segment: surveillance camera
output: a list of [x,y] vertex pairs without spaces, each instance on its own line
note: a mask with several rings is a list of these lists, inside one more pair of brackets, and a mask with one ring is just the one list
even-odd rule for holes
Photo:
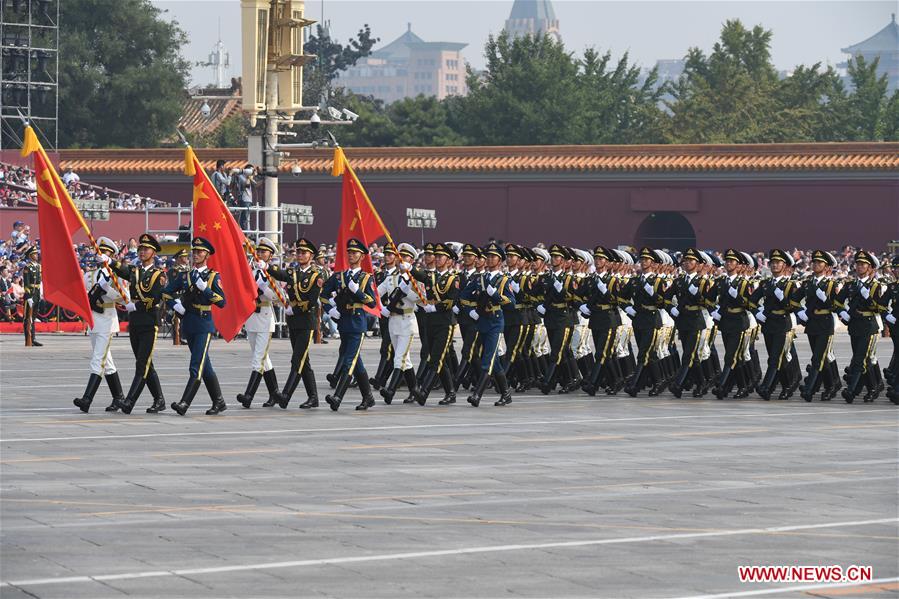
[[208,103],[204,101],[203,105],[201,106],[200,111],[201,114],[204,118],[209,116],[211,112],[211,108],[208,104]]
[[316,129],[320,126],[321,120],[317,112],[311,116],[310,121],[310,127],[314,129]]
[[342,120],[342,113],[336,109],[330,106],[326,109],[331,119],[337,121]]
[[294,164],[292,168],[291,167],[291,172],[294,177],[298,177],[302,173],[302,169],[299,164]]
[[343,116],[344,115],[345,119],[354,122],[359,118],[359,115],[353,112],[348,109],[344,108],[342,111]]

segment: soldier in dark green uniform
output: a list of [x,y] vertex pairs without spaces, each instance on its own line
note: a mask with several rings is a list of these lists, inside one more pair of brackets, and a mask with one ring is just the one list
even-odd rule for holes
[[794,262],[792,256],[780,249],[772,249],[769,254],[769,266],[772,276],[762,281],[751,295],[751,304],[756,311],[755,320],[760,323],[767,354],[767,370],[756,390],[765,401],[769,400],[776,385],[779,381],[784,389],[789,389],[791,382],[791,370],[787,363],[793,326],[792,319],[792,299],[796,292],[796,285],[787,274],[787,270]]
[[41,272],[41,266],[38,260],[38,249],[35,245],[23,249],[23,254],[26,258],[23,274],[24,300],[25,301],[24,310],[23,326],[25,337],[25,344],[28,348],[32,346],[39,347],[43,345],[35,340],[35,311],[41,300],[42,283]]
[[[458,390],[461,385],[470,386],[469,380],[479,381],[478,365],[479,361],[476,355],[478,336],[476,322],[470,317],[470,311],[478,306],[474,300],[465,300],[459,297],[452,311],[456,314],[462,338],[461,356],[454,383],[454,390]],[[480,256],[480,248],[470,244],[465,244],[461,251],[462,268],[458,275],[459,289],[464,289],[470,280],[477,275],[476,262]]]
[[[371,386],[375,389],[380,389],[386,385],[392,374],[394,349],[391,343],[391,337],[389,331],[389,317],[381,315],[379,319],[379,329],[381,340],[379,352],[380,356],[378,367],[374,376],[370,379]],[[382,284],[389,277],[397,274],[397,250],[393,243],[386,243],[383,252],[383,261],[380,267],[374,274],[376,288]],[[382,294],[381,299],[382,306],[386,306],[388,298]]]
[[890,263],[891,271],[893,279],[890,283],[885,301],[889,301],[889,311],[885,313],[884,320],[889,330],[893,348],[890,364],[885,373],[889,388],[886,395],[892,403],[899,405],[899,367],[899,255],[894,255]]
[[130,388],[120,408],[127,414],[131,413],[145,385],[149,388],[154,403],[147,409],[147,413],[157,413],[165,409],[165,400],[157,373],[152,365],[152,356],[158,332],[158,311],[164,287],[163,271],[155,265],[155,255],[162,249],[156,238],[146,233],[139,237],[138,253],[140,266],[133,266],[117,261],[110,262],[110,267],[121,277],[129,282],[129,293],[131,301],[127,304],[129,340],[136,359],[135,372]]
[[607,393],[615,394],[624,386],[624,379],[616,354],[616,340],[621,321],[620,314],[615,300],[621,281],[618,276],[611,272],[609,266],[620,261],[616,253],[602,246],[596,246],[593,251],[594,265],[597,273],[578,291],[584,303],[579,306],[579,310],[588,320],[594,343],[594,364],[592,370],[583,383],[583,390],[591,396],[595,395],[601,385],[600,381],[605,377]]
[[549,394],[559,382],[564,391],[577,376],[577,367],[570,349],[570,341],[573,325],[570,301],[576,292],[575,278],[568,270],[567,265],[572,256],[564,246],[555,243],[549,250],[552,270],[545,275],[540,283],[540,289],[542,296],[542,303],[536,307],[543,318],[550,347],[547,369],[543,380],[539,386],[543,394]]
[[[167,275],[167,280],[171,281],[179,276],[183,276],[190,268],[189,259],[190,253],[187,248],[182,248],[173,255],[174,263],[168,270]],[[172,312],[171,322],[172,324],[172,339],[174,345],[179,345],[186,344],[181,338],[181,315],[176,312]]]

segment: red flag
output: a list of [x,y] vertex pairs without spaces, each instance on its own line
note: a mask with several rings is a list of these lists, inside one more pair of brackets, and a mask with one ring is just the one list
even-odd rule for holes
[[[349,164],[342,149],[338,147],[335,150],[332,176],[343,176],[341,222],[338,234],[334,271],[346,270],[348,266],[346,245],[349,239],[357,238],[368,247],[384,235],[390,242],[390,235],[359,180]],[[361,264],[362,270],[370,274],[374,273],[371,256],[366,253]],[[367,312],[380,316],[381,306],[379,294],[375,292],[376,306],[372,308],[364,307]]]
[[212,314],[216,328],[227,342],[233,339],[256,307],[257,287],[245,253],[246,238],[209,179],[191,148],[187,147],[185,154],[185,174],[193,177],[193,235],[208,238],[216,252],[209,257],[208,263],[210,268],[220,273],[226,303],[224,308],[214,308]]
[[34,155],[35,184],[38,197],[38,215],[42,258],[41,262],[43,293],[46,300],[81,317],[89,326],[93,327],[93,319],[81,268],[73,248],[72,234],[83,228],[87,231],[86,225],[30,126],[25,129],[25,139],[22,150],[22,156]]

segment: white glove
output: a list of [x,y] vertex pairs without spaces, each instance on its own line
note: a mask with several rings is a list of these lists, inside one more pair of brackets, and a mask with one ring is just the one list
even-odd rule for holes
[[839,313],[839,317],[845,322],[849,322],[850,318],[850,317],[849,313],[845,310],[844,310]]
[[699,290],[695,285],[691,284],[688,288],[688,291],[693,295],[697,295]]
[[756,320],[761,323],[763,323],[768,319],[765,315],[763,310],[759,310],[755,315]]
[[627,306],[625,309],[625,313],[629,315],[631,317],[635,317],[636,315],[636,310],[631,306]]
[[654,289],[652,285],[648,283],[644,283],[644,289],[648,295],[652,296],[653,294],[654,296]]
[[541,304],[537,306],[536,309],[539,314],[544,315],[546,314],[546,310],[544,306]]
[[597,289],[602,293],[606,293],[608,289],[606,284],[600,279],[598,279],[597,282]]
[[404,293],[408,293],[411,291],[411,287],[409,283],[406,281],[402,279],[400,279],[399,283],[399,287]]
[[559,280],[555,280],[554,284],[553,285],[555,289],[557,292],[561,292],[563,287],[563,283]]
[[406,272],[410,271],[412,269],[412,265],[411,264],[404,261],[400,261],[399,264],[399,269]]
[[680,312],[679,311],[677,307],[676,306],[671,308],[670,313],[672,317],[678,317]]
[[737,298],[738,294],[738,290],[735,288],[731,286],[728,290],[728,294],[733,298]]
[[453,306],[452,311],[454,314],[458,315],[460,312],[458,306]]
[[827,296],[825,292],[821,289],[819,287],[816,291],[816,296],[822,301],[827,301]]
[[99,275],[97,280],[98,284],[104,291],[108,292],[112,292],[112,287],[110,284],[110,279],[105,277],[99,277]]
[[103,253],[99,253],[96,258],[97,262],[101,263],[102,264],[108,264],[110,261],[110,257],[107,255]]
[[510,288],[516,293],[520,292],[520,286],[516,281],[512,280],[510,283]]
[[331,307],[333,308],[329,309],[328,314],[331,319],[336,321],[340,319],[340,315],[339,311],[335,308]]
[[479,315],[477,311],[473,309],[469,312],[470,319],[475,320],[475,321],[479,319]]
[[870,291],[869,290],[866,286],[862,286],[861,290],[861,294],[864,299],[868,299],[870,295]]
[[714,310],[710,315],[715,321],[719,321],[721,320],[721,316],[718,310]]
[[174,302],[173,308],[178,314],[183,315],[184,315],[186,311],[183,305],[182,304],[180,299],[179,299]]
[[424,311],[427,313],[435,313],[436,311],[436,306],[431,304],[428,304],[424,306]]
[[887,314],[885,318],[886,318],[887,322],[894,325],[898,322],[895,316],[891,314]]
[[256,263],[256,267],[261,270],[266,270],[268,266],[264,261],[260,260],[259,259]]
[[28,298],[27,300],[27,304],[29,307],[33,307],[33,298]]
[[130,313],[136,311],[136,307],[134,303],[132,302],[128,302],[125,307],[127,312]]
[[285,310],[285,314],[289,316],[291,316],[293,315],[293,311],[292,306],[288,305]]
[[495,296],[497,289],[491,285],[486,286],[486,293],[491,296]]
[[268,288],[269,288],[269,283],[267,279],[263,277],[264,278],[257,279],[257,286],[260,290],[264,290]]
[[390,315],[390,311],[385,307],[383,305],[380,312],[383,317],[389,317]]
[[204,291],[207,289],[208,285],[206,281],[200,277],[198,275],[195,285],[200,291]]
[[351,279],[350,280],[347,285],[349,289],[352,293],[354,293],[358,292],[359,288],[360,288],[358,284],[355,280]]
[[784,298],[784,294],[781,288],[775,288],[774,294],[776,298],[781,302]]
[[589,309],[586,304],[581,304],[579,308],[579,311],[585,316],[589,316],[591,315],[591,311]]
[[808,317],[805,309],[802,310],[796,313],[799,320],[803,322],[807,322],[808,321]]

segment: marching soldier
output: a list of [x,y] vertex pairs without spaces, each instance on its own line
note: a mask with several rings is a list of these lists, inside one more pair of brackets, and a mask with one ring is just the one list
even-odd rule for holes
[[118,261],[111,262],[110,266],[120,277],[128,281],[131,301],[127,303],[129,340],[136,360],[133,380],[121,408],[126,415],[131,413],[144,387],[148,388],[153,398],[153,403],[145,412],[150,413],[158,413],[166,408],[165,400],[157,373],[152,362],[152,356],[158,332],[158,311],[164,286],[164,272],[155,265],[155,256],[162,249],[155,236],[145,233],[139,237],[138,251],[139,265],[134,266]]
[[527,295],[527,303],[531,306],[530,313],[533,324],[533,331],[530,350],[532,358],[532,368],[535,376],[532,386],[539,386],[545,380],[548,367],[548,361],[549,347],[548,338],[543,318],[538,309],[543,299],[542,284],[551,261],[551,257],[546,249],[538,247],[531,249],[534,256],[532,263],[532,268],[529,278],[529,287]]
[[890,310],[886,314],[884,318],[888,326],[893,346],[893,351],[889,367],[886,374],[887,381],[890,385],[886,395],[892,403],[899,405],[899,376],[896,375],[899,368],[899,254],[892,258],[890,265],[893,279],[889,285],[888,296],[883,299],[890,302]]
[[[390,381],[379,391],[385,402],[390,406],[402,378],[413,396],[418,396],[418,386],[411,355],[411,348],[416,326],[415,310],[419,300],[419,296],[414,287],[415,283],[409,274],[413,267],[417,254],[415,247],[407,243],[400,243],[398,247],[399,261],[387,274],[376,290],[383,299],[382,318],[388,322],[382,330],[382,334],[388,337],[389,344],[393,349]],[[442,405],[455,402],[454,394],[450,401],[441,401]]]
[[279,296],[271,286],[267,273],[271,259],[278,251],[274,242],[262,236],[257,242],[256,253],[258,260],[253,266],[254,276],[257,287],[256,308],[244,324],[251,351],[251,373],[245,392],[237,395],[236,399],[245,408],[249,409],[261,381],[264,380],[269,397],[264,406],[269,408],[279,401],[280,389],[272,362],[269,356],[270,343],[275,329],[274,303],[279,300]]
[[[426,314],[420,304],[415,311],[421,345],[419,354],[420,360],[416,375],[417,380],[421,383],[427,366],[431,343],[428,337],[428,328],[426,324]],[[429,242],[424,245],[421,256],[422,260],[422,268],[418,272],[430,273],[435,269],[435,256],[434,252],[435,244]],[[409,402],[414,400],[414,396],[410,394],[406,401]]]
[[[182,274],[190,270],[190,254],[187,248],[182,248],[173,255],[174,263],[167,273],[167,280],[171,281],[178,277],[180,272]],[[181,345],[185,343],[181,338],[181,315],[173,311],[172,316],[172,337],[174,346]]]
[[772,276],[761,283],[751,296],[751,303],[757,310],[755,318],[761,325],[767,356],[767,368],[763,379],[757,388],[758,393],[764,400],[769,401],[778,381],[784,390],[789,389],[792,382],[792,370],[789,366],[793,324],[792,303],[796,285],[787,274],[788,267],[794,265],[794,259],[789,253],[779,249],[772,249],[769,253],[768,264]]
[[377,304],[372,276],[361,270],[361,260],[369,251],[365,244],[353,237],[347,243],[347,258],[349,269],[334,273],[322,288],[322,294],[328,297],[335,295],[331,301],[332,306],[327,314],[337,322],[340,335],[340,346],[338,362],[338,376],[334,393],[326,396],[326,400],[332,410],[337,411],[349,386],[351,377],[356,377],[363,401],[355,408],[359,410],[366,410],[375,405],[369,379],[360,355],[364,335],[367,329],[367,319],[364,307],[374,308]]
[[182,417],[191,405],[202,381],[205,385],[212,401],[212,407],[206,411],[206,415],[216,415],[227,409],[217,377],[208,354],[209,345],[215,332],[211,311],[213,305],[222,308],[226,300],[221,287],[221,275],[207,267],[207,258],[215,252],[211,243],[203,237],[195,237],[191,245],[193,267],[187,272],[178,273],[174,279],[169,281],[163,293],[169,307],[182,317],[181,321],[182,335],[186,340],[191,352],[188,381],[180,400],[170,406]]
[[27,246],[27,242],[22,242],[23,248],[22,254],[26,257],[26,261],[23,272],[23,282],[25,303],[24,308],[23,327],[26,347],[42,347],[41,343],[37,342],[35,338],[35,310],[41,301],[42,287],[41,265],[38,261],[38,248],[34,246]]
[[503,358],[503,368],[511,386],[524,380],[526,376],[521,366],[522,345],[526,337],[523,311],[526,307],[522,300],[527,287],[526,281],[527,277],[520,269],[520,265],[524,263],[526,252],[523,248],[510,243],[505,246],[506,262],[510,291],[516,302],[507,304],[502,307],[504,316],[504,339],[507,351]]
[[120,330],[116,307],[116,303],[122,303],[126,301],[115,287],[112,279],[113,275],[109,266],[112,257],[118,253],[118,248],[112,240],[106,237],[100,237],[97,241],[99,251],[97,257],[97,269],[84,275],[90,306],[93,312],[93,326],[88,330],[91,346],[92,355],[90,363],[91,374],[85,392],[81,397],[74,399],[73,403],[84,412],[88,411],[104,375],[112,395],[112,402],[105,411],[116,411],[124,400],[121,383],[112,356],[110,348],[113,335]]
[[579,312],[589,319],[589,327],[594,341],[594,364],[592,370],[584,380],[583,390],[593,397],[599,389],[604,375],[608,394],[615,394],[624,386],[624,378],[617,358],[615,342],[621,321],[615,298],[620,282],[619,278],[612,273],[609,265],[619,261],[618,256],[604,246],[596,246],[593,250],[594,265],[597,272],[591,282],[578,290],[584,303],[579,306]]
[[642,387],[641,381],[644,371],[649,379],[650,396],[658,395],[662,389],[662,379],[655,348],[662,322],[659,310],[664,304],[662,281],[654,272],[657,265],[661,263],[659,256],[651,248],[643,247],[640,253],[639,259],[641,271],[641,275],[632,277],[622,289],[621,297],[630,301],[630,305],[626,306],[625,311],[632,320],[632,326],[638,349],[635,370],[625,390],[631,397],[636,397]]
[[519,373],[520,379],[516,388],[518,392],[523,392],[533,387],[542,375],[536,363],[536,357],[534,351],[534,340],[536,328],[539,321],[535,311],[534,286],[538,277],[534,275],[534,263],[539,259],[534,251],[524,246],[519,246],[524,255],[520,262],[521,275],[516,282],[518,289],[517,293],[516,306],[521,315],[523,330],[523,337],[519,344],[518,360],[520,364]]
[[747,309],[750,305],[750,290],[748,281],[739,274],[739,267],[745,260],[741,253],[732,248],[725,251],[724,264],[726,275],[719,279],[716,286],[717,302],[717,309],[712,313],[712,317],[718,324],[725,350],[724,361],[721,372],[714,391],[717,399],[723,399],[728,396],[735,380],[738,390],[734,398],[744,398],[748,395],[751,384],[742,360],[745,339],[750,325]]
[[424,314],[420,322],[424,324],[428,348],[427,366],[418,386],[418,393],[413,393],[413,400],[424,406],[436,380],[442,384],[445,394],[441,405],[446,405],[455,401],[455,392],[453,376],[450,370],[448,354],[451,349],[452,340],[455,323],[452,310],[459,292],[458,276],[449,268],[457,258],[453,249],[443,242],[433,245],[434,269],[423,273],[417,270],[411,270],[411,275],[425,286],[426,301],[421,310]]
[[809,403],[823,381],[825,389],[821,400],[829,399],[829,391],[839,383],[839,375],[835,361],[829,361],[834,330],[834,317],[835,299],[837,291],[836,282],[829,274],[830,269],[837,264],[833,254],[822,250],[815,250],[812,256],[812,267],[813,275],[805,282],[804,291],[805,307],[797,312],[797,317],[805,326],[805,333],[808,338],[812,354],[805,385],[800,395]]
[[[381,340],[379,353],[380,359],[375,376],[370,379],[373,389],[381,389],[386,385],[392,374],[394,353],[389,330],[389,318],[382,315],[379,319],[379,328]],[[383,251],[383,262],[381,266],[375,273],[375,286],[379,289],[388,278],[397,274],[397,250],[393,243],[387,243]],[[383,308],[388,304],[387,295],[381,294],[381,303]]]
[[549,394],[555,387],[557,380],[561,383],[561,387],[566,390],[577,377],[577,369],[569,343],[573,326],[573,316],[570,312],[570,298],[576,291],[575,279],[567,269],[567,262],[572,258],[566,247],[554,243],[549,249],[552,270],[546,274],[540,284],[543,300],[542,304],[537,306],[537,311],[543,318],[550,347],[547,369],[542,382],[539,386],[544,395]]
[[486,256],[486,272],[471,278],[460,295],[461,300],[476,302],[476,307],[469,310],[469,315],[477,324],[482,347],[480,367],[480,378],[466,401],[477,408],[492,376],[501,397],[493,405],[502,406],[512,402],[511,394],[505,374],[497,360],[499,340],[504,328],[504,321],[502,305],[515,302],[508,287],[508,278],[499,270],[506,255],[502,247],[495,243],[491,243],[482,250],[482,254]]
[[669,387],[676,398],[681,398],[687,377],[691,375],[694,397],[702,397],[706,386],[705,376],[701,366],[700,350],[702,342],[702,333],[707,327],[702,313],[703,297],[707,283],[698,273],[698,266],[704,260],[696,248],[688,248],[682,255],[680,263],[683,274],[675,278],[672,283],[664,292],[666,303],[675,303],[670,308],[670,312],[675,321],[675,326],[682,345],[682,356],[680,365]]
[[876,272],[880,265],[879,260],[872,254],[860,248],[854,256],[856,279],[845,284],[838,293],[834,302],[839,312],[840,319],[847,324],[851,342],[852,356],[848,371],[847,384],[841,395],[847,403],[852,403],[860,390],[863,376],[870,391],[864,398],[865,404],[876,398],[880,383],[879,365],[875,368],[870,359],[875,350],[879,334],[877,315],[881,312],[885,312],[887,307],[883,297],[886,288],[876,277]]
[[[478,366],[477,352],[479,343],[478,334],[478,328],[475,320],[471,318],[470,311],[478,305],[476,301],[463,299],[460,294],[452,311],[456,314],[462,338],[461,358],[454,382],[454,391],[464,384],[468,388],[470,380],[479,381],[480,377]],[[477,262],[481,254],[480,249],[472,244],[465,244],[461,251],[462,269],[458,276],[460,289],[465,289],[470,281],[478,275]]]
[[[302,379],[308,399],[298,407],[305,409],[319,407],[319,402],[315,375],[309,360],[309,353],[315,333],[318,319],[320,295],[324,282],[321,272],[312,262],[317,251],[316,246],[307,239],[302,238],[295,243],[297,266],[284,269],[273,266],[269,267],[269,272],[274,279],[287,283],[286,288],[289,304],[286,308],[286,318],[292,349],[290,372],[282,392],[277,396],[278,403],[282,410],[286,408],[301,379]],[[268,402],[263,406],[270,406]]]

